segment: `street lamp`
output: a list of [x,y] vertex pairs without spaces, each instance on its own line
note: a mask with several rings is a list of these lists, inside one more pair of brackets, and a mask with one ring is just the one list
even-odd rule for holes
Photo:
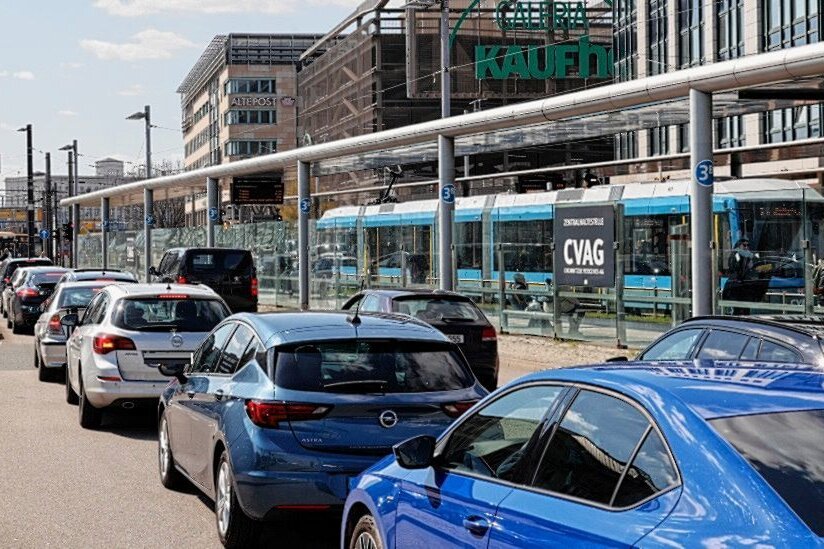
[[151,148],[151,129],[150,106],[146,105],[143,111],[136,112],[126,117],[127,120],[145,120],[146,164],[146,179],[152,179]]
[[34,244],[34,194],[33,171],[33,154],[32,131],[32,124],[27,124],[26,126],[18,129],[17,132],[26,132],[27,136],[27,232],[28,240],[27,249],[28,257],[32,258],[32,248]]
[[[146,186],[144,189],[144,275],[147,282],[151,281],[150,269],[152,266],[152,252],[151,229],[154,222],[153,209],[153,190]],[[147,180],[152,178],[151,147],[151,129],[150,106],[146,105],[143,112],[138,111],[126,117],[127,120],[145,120],[146,174]]]

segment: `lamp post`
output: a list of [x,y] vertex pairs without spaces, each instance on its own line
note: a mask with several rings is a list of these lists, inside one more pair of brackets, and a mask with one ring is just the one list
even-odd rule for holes
[[[151,239],[151,228],[154,223],[153,208],[153,190],[144,186],[144,275],[147,282],[151,281],[150,274],[152,246]],[[152,179],[151,139],[151,129],[150,106],[146,105],[143,112],[138,111],[125,118],[129,120],[145,120],[146,180]]]
[[[77,149],[77,140],[73,140],[71,144],[60,147],[60,151],[68,151],[68,197],[70,198],[77,195],[78,179],[78,169],[79,161]],[[71,229],[70,263],[70,267],[77,268],[78,236],[79,226],[80,208],[78,204],[73,204],[69,213],[69,221]]]
[[27,124],[26,126],[18,129],[19,132],[26,132],[27,138],[27,236],[28,240],[27,249],[28,257],[32,258],[32,249],[34,245],[34,192],[33,169],[33,154],[32,131],[32,124]]

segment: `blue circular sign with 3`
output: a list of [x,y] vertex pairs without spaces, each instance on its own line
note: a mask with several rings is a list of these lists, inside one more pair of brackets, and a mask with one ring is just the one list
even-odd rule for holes
[[455,187],[451,184],[447,184],[442,188],[441,193],[441,198],[443,202],[448,203],[454,203],[455,199]]
[[210,220],[214,221],[218,220],[219,216],[219,213],[218,208],[214,207],[210,207],[208,210],[208,216]]
[[309,214],[309,213],[311,209],[311,199],[307,198],[304,198],[300,200],[300,209],[301,213],[305,214]]
[[695,170],[695,178],[698,183],[703,186],[709,186],[713,185],[714,179],[713,168],[713,164],[712,160],[703,160],[696,165]]
[[40,238],[43,240],[47,240],[50,236],[50,232],[46,229],[42,229],[39,234],[40,234]]

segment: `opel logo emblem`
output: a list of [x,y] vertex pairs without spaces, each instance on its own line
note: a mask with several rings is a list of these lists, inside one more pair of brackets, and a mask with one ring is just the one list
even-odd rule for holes
[[170,341],[172,346],[176,348],[182,347],[183,343],[183,338],[180,334],[175,334],[171,337]]
[[380,414],[379,419],[381,426],[388,429],[394,427],[398,422],[398,414],[391,410],[386,410]]

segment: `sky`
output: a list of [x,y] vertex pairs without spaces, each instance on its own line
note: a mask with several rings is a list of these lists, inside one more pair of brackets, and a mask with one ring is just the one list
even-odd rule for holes
[[175,162],[183,159],[180,101],[176,89],[214,36],[233,32],[276,33],[325,33],[352,11],[362,0],[0,0],[0,179],[26,173],[26,137],[16,129],[32,123],[35,171],[44,170],[44,152],[51,152],[53,174],[67,173],[67,152],[57,150],[77,138],[81,174],[94,174],[94,161],[108,156],[139,164],[145,159],[143,121],[125,120],[128,115],[151,105],[154,128],[152,135],[153,165],[166,159]]

